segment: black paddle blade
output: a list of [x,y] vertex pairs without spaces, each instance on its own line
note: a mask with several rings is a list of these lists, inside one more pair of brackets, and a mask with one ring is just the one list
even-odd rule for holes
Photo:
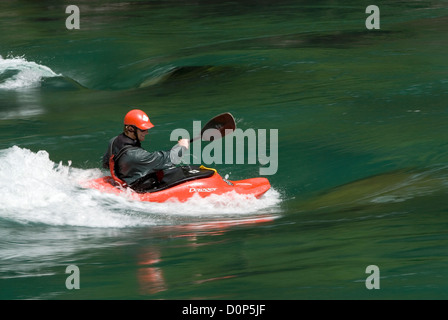
[[[212,141],[217,138],[221,138],[228,134],[232,132],[236,129],[236,125],[234,117],[229,113],[224,113],[217,116],[212,119],[202,128],[201,132],[201,136],[203,141]],[[205,132],[209,129],[215,129],[208,132]]]

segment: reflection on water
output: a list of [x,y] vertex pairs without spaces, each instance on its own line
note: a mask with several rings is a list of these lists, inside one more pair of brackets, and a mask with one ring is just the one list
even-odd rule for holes
[[139,255],[138,260],[138,265],[140,266],[137,273],[138,280],[140,287],[140,291],[142,295],[155,294],[167,290],[162,268],[152,265],[157,265],[161,260],[160,248],[156,246],[152,246],[147,248],[144,252]]
[[40,92],[37,90],[27,90],[21,89],[13,92],[3,92],[0,101],[2,104],[0,111],[0,120],[28,119],[45,113],[44,105],[41,102]]
[[[180,252],[177,254],[186,254],[183,248],[191,250],[197,249],[204,246],[212,246],[223,244],[229,241],[222,237],[235,227],[244,227],[255,224],[262,226],[274,221],[278,216],[262,216],[245,219],[222,220],[214,219],[203,222],[190,223],[181,225],[151,228],[150,232],[153,237],[170,235],[170,239],[182,239],[181,244],[171,245],[164,251],[170,251],[174,248]],[[170,288],[170,283],[164,275],[164,253],[161,247],[157,245],[151,244],[140,249],[138,256],[138,267],[137,276],[141,294],[146,295],[154,295]],[[220,276],[208,276],[209,272],[201,273],[204,267],[198,266],[196,268],[190,269],[189,273],[183,272],[184,281],[190,281],[192,285],[199,285],[210,282],[232,279],[239,276],[236,274],[227,274]],[[169,269],[176,267],[166,262]],[[168,253],[168,259],[172,260],[173,256]],[[178,267],[181,268],[183,263],[180,260]],[[216,298],[216,296],[202,298]]]

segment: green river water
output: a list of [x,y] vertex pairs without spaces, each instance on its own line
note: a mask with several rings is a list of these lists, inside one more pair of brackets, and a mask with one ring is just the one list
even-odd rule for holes
[[[448,298],[448,105],[448,1],[265,1],[55,1],[1,0],[0,11],[0,299],[224,299],[228,300],[265,299],[297,300],[310,299],[444,299]],[[256,163],[249,163],[247,156],[258,148],[252,143],[245,144],[245,163],[207,163],[232,180],[261,176],[260,169],[272,166],[267,177],[273,187],[260,199],[226,196],[192,200],[186,203],[143,203],[81,187],[80,182],[106,174],[99,165],[109,139],[121,132],[123,117],[133,107],[146,111],[155,125],[142,145],[148,150],[169,150],[173,144],[169,134],[179,127],[193,133],[193,121],[205,122],[219,113],[232,112],[240,129],[258,132],[266,129],[269,164],[258,156]],[[379,6],[380,29],[366,29],[367,7],[372,4]],[[66,29],[66,7],[79,6],[80,29]],[[79,267],[80,289],[68,289],[66,268],[71,265]],[[368,289],[366,267],[373,265],[379,268],[378,289]],[[245,222],[265,216],[273,221],[253,224]]]

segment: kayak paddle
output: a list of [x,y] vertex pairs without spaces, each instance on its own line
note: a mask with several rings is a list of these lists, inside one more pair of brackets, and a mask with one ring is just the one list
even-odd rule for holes
[[200,135],[196,137],[191,139],[190,142],[191,143],[196,140],[201,138],[205,141],[211,141],[215,138],[212,134],[210,137],[203,137],[204,132],[209,129],[217,129],[220,133],[220,138],[224,137],[227,134],[234,131],[236,129],[236,125],[234,117],[229,113],[224,113],[215,117],[205,124],[201,131]]

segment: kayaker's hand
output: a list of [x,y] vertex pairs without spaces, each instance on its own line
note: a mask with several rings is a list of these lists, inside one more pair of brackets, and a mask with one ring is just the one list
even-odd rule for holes
[[178,142],[179,145],[185,147],[187,149],[189,149],[189,139],[180,139]]

